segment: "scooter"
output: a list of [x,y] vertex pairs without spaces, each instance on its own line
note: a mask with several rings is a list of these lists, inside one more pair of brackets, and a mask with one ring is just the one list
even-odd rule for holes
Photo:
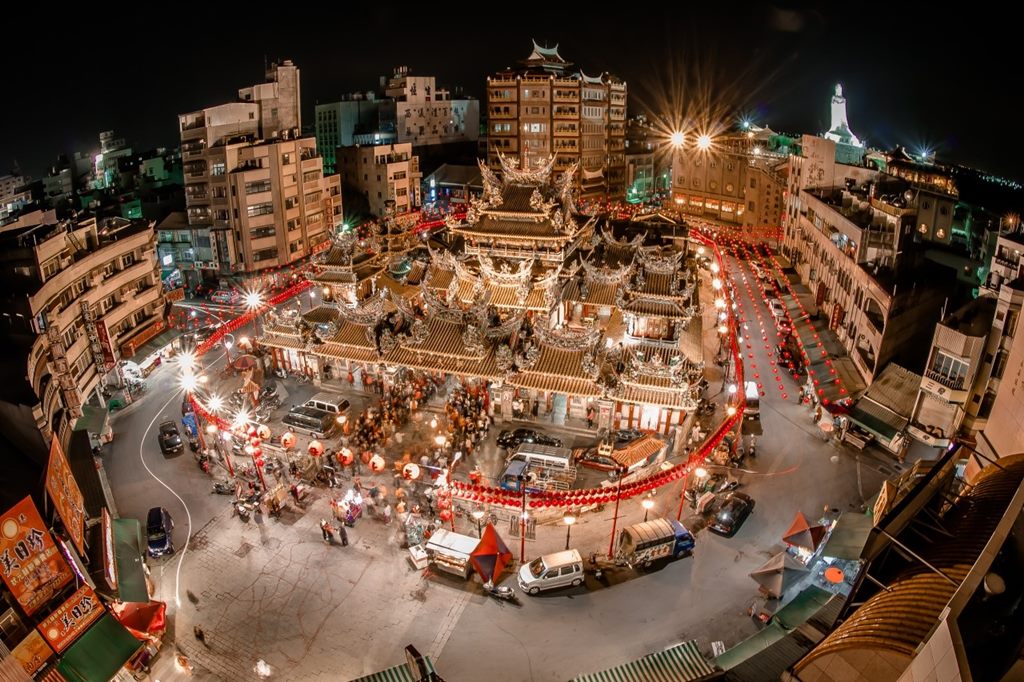
[[518,598],[514,589],[507,586],[495,586],[491,581],[483,584],[484,591],[490,596],[501,601],[506,601],[514,603],[518,603]]
[[195,453],[199,451],[200,445],[198,439],[194,438],[189,438],[189,446],[192,452]]
[[235,500],[232,504],[233,514],[237,514],[243,522],[248,522],[250,519],[250,511],[248,505],[240,500]]
[[212,492],[216,494],[220,494],[229,495],[234,494],[236,486],[232,481],[219,481],[218,482],[214,482]]

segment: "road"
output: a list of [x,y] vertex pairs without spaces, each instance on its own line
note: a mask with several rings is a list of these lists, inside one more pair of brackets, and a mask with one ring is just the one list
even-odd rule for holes
[[[691,637],[707,652],[715,639],[729,646],[758,630],[745,611],[757,591],[747,574],[781,548],[780,538],[798,510],[815,519],[824,507],[855,510],[876,491],[886,472],[884,463],[858,458],[823,441],[806,408],[796,404],[796,387],[787,375],[782,380],[784,391],[769,383],[760,405],[764,434],[758,441],[758,457],[746,465],[752,473],[742,474],[743,489],[757,500],[757,508],[735,537],[727,539],[699,531],[695,555],[641,575],[626,571],[611,574],[607,586],[589,576],[584,587],[521,599],[519,607],[484,597],[477,582],[412,571],[398,542],[397,527],[362,518],[349,532],[351,545],[343,547],[322,544],[317,523],[328,514],[328,491],[318,490],[307,508],[272,521],[258,517],[246,524],[231,516],[227,498],[210,494],[210,478],[199,469],[190,453],[168,459],[159,454],[154,425],[164,417],[180,421],[180,400],[172,367],[155,372],[146,398],[113,417],[116,438],[104,456],[120,514],[143,519],[150,506],[165,505],[176,519],[176,556],[150,562],[160,598],[168,601],[180,648],[190,656],[199,679],[253,680],[256,659],[265,659],[275,672],[272,679],[348,679],[402,662],[402,647],[411,643],[432,657],[439,672],[449,680],[563,680],[618,664]],[[730,260],[750,347],[744,349],[749,374],[772,367],[765,345],[774,333],[762,300],[751,296],[743,282],[746,265]],[[584,554],[607,551],[612,510],[582,517],[572,531],[572,544]],[[527,558],[564,548],[565,527],[541,527],[527,546]],[[674,515],[680,489],[660,491],[651,517]],[[621,525],[640,521],[644,511],[633,501],[623,504]],[[192,624],[201,624],[207,633],[208,648],[191,639]],[[158,676],[163,680],[185,679],[165,664]],[[517,556],[519,541],[506,537]],[[460,532],[475,533],[462,519]],[[192,533],[187,553],[183,540]]]

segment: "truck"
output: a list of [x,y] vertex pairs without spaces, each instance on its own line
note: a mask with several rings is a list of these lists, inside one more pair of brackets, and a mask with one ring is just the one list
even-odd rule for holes
[[517,459],[508,463],[499,480],[499,484],[502,489],[517,492],[523,492],[524,488],[527,493],[532,494],[544,491],[568,490],[575,477],[575,468],[568,472],[557,468],[550,468]]
[[648,567],[656,560],[667,558],[675,559],[692,554],[695,547],[695,538],[680,522],[673,519],[659,518],[630,526],[620,530],[616,554],[616,560],[632,567],[639,566]]

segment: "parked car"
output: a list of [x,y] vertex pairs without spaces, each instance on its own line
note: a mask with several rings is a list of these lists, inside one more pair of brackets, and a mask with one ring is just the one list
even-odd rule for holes
[[738,492],[731,492],[717,505],[708,526],[709,530],[725,537],[733,537],[753,510],[756,502],[749,496]]
[[175,422],[169,420],[159,424],[159,432],[158,439],[161,450],[164,455],[182,453],[184,446],[178,428]]
[[579,550],[571,549],[542,556],[521,567],[518,578],[518,582],[521,589],[531,595],[537,595],[540,591],[569,586],[577,587],[584,582],[583,562]]
[[201,282],[194,287],[193,292],[193,296],[196,298],[207,298],[217,290],[216,285],[206,282]]
[[173,520],[167,510],[161,507],[154,507],[149,510],[147,518],[147,551],[150,557],[156,558],[174,553],[172,540]]
[[637,429],[621,429],[612,431],[611,435],[613,440],[614,447],[619,448],[623,447],[645,436],[645,432]]
[[620,465],[611,455],[600,454],[597,447],[591,447],[578,453],[575,459],[575,465],[605,471],[614,471],[618,469]]
[[210,295],[210,301],[214,303],[233,305],[239,302],[241,298],[238,292],[230,290],[218,289]]
[[520,428],[513,431],[502,431],[497,438],[497,444],[502,447],[508,449],[514,448],[523,443],[533,443],[561,448],[563,444],[561,440],[547,435],[531,429]]

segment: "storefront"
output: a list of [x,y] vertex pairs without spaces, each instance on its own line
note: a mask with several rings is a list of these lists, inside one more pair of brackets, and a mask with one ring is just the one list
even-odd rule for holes
[[57,671],[69,682],[92,682],[96,680],[110,680],[143,649],[143,644],[112,616],[106,612],[72,645],[65,651],[56,667]]

